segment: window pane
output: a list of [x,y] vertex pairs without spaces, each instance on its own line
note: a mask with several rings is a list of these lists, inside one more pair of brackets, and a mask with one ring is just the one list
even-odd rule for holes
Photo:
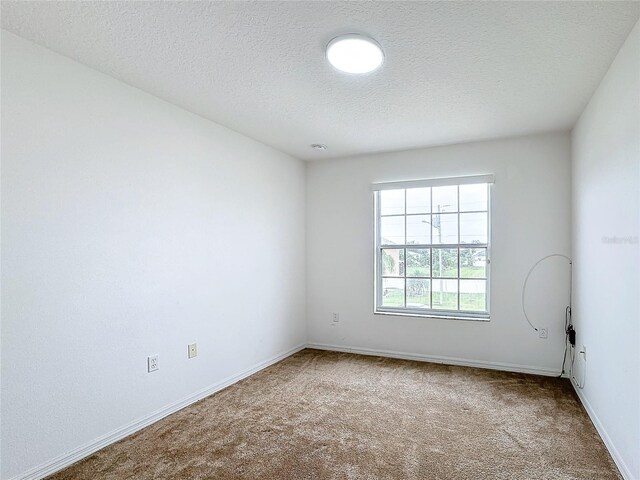
[[404,234],[405,232],[405,216],[394,216],[392,217],[381,217],[380,221],[381,231],[381,242],[383,245],[388,244],[404,244],[405,238]]
[[408,249],[406,252],[406,261],[407,276],[412,277],[430,277],[430,249]]
[[404,307],[404,279],[392,279],[382,279],[382,306],[393,307]]
[[458,214],[434,214],[432,217],[432,240],[433,244],[458,244]]
[[378,212],[377,225],[379,229],[377,246],[380,257],[377,288],[380,296],[378,305],[390,310],[435,311],[445,316],[461,312],[471,316],[479,312],[487,312],[488,266],[489,216],[490,184],[479,184],[384,190],[376,193]]
[[380,191],[380,209],[381,215],[401,215],[405,213],[405,190],[401,189],[402,190],[384,190]]
[[484,211],[488,210],[488,205],[487,201],[488,195],[488,184],[474,184],[472,185],[460,185],[460,211]]
[[382,276],[393,276],[400,277],[404,275],[404,249],[382,249]]
[[432,309],[458,310],[458,280],[435,280],[434,278],[432,285],[433,285],[432,304]]
[[469,311],[486,311],[486,280],[460,280],[460,310]]
[[406,190],[406,203],[407,213],[411,214],[414,213],[430,213],[431,209],[431,189],[427,187],[428,188],[415,188]]
[[432,251],[432,267],[433,277],[458,277],[458,249],[439,249],[434,248]]
[[486,248],[460,248],[460,278],[486,278]]
[[465,213],[460,215],[460,243],[473,244],[487,244],[487,213]]
[[407,244],[430,244],[431,222],[431,215],[412,215],[406,217],[407,225],[406,223],[407,235]]
[[412,308],[430,308],[430,281],[426,279],[407,279],[407,307]]
[[458,186],[444,186],[442,187],[433,187],[432,192],[433,196],[432,213],[451,212],[458,212]]

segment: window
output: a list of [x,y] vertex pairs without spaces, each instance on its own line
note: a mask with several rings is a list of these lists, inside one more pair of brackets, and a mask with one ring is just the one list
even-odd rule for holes
[[374,184],[376,220],[376,313],[389,313],[426,316],[483,319],[489,319],[490,221],[490,186],[494,179],[491,175],[380,184]]

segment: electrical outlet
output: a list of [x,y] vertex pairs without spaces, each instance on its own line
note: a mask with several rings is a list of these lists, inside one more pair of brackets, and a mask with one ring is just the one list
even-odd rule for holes
[[195,343],[188,345],[188,358],[193,358],[197,356],[197,344]]
[[583,344],[582,348],[579,353],[583,356],[584,361],[586,361],[587,351],[587,347],[584,345]]
[[148,373],[159,370],[159,356],[160,355],[157,354],[150,356],[148,358]]
[[340,316],[338,312],[333,312],[332,315],[332,323],[335,324],[339,323],[340,321]]
[[546,339],[548,338],[548,328],[544,327],[545,328],[539,328],[539,338]]

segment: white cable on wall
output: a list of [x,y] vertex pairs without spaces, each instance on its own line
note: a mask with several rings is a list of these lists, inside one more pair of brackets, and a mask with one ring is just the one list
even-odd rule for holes
[[[527,285],[529,278],[538,265],[544,261],[550,258],[555,257],[559,257],[564,258],[569,261],[569,265],[572,267],[572,261],[571,258],[563,254],[557,253],[553,253],[555,254],[550,254],[540,259],[531,267],[526,276],[523,284],[522,291],[522,309],[526,320],[532,328],[536,331],[539,329],[533,325],[528,316],[526,311],[525,304],[525,294]],[[570,287],[569,296],[569,308],[571,307],[572,297],[572,268],[571,269]]]

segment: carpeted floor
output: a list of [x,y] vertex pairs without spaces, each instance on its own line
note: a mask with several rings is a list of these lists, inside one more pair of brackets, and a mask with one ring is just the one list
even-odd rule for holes
[[160,421],[49,478],[58,480],[69,479],[466,479],[621,479],[603,444],[566,380],[544,377],[306,349],[230,387]]

